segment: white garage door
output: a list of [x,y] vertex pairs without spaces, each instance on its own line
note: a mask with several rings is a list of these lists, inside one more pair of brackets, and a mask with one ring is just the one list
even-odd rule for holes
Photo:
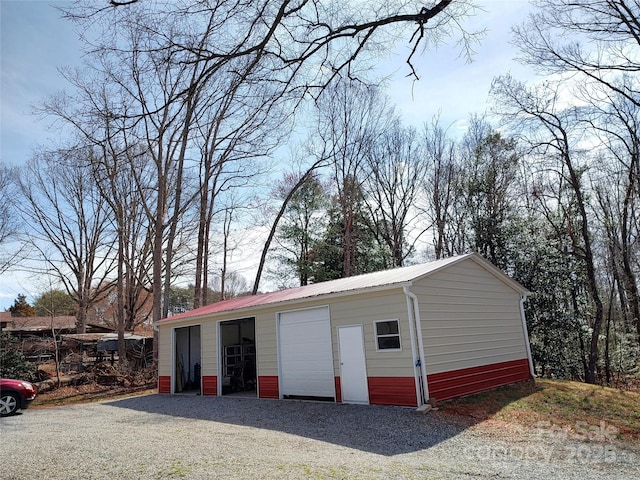
[[283,396],[291,395],[296,396],[335,397],[335,387],[334,378],[331,333],[328,307],[286,312],[279,314],[279,340],[281,392]]

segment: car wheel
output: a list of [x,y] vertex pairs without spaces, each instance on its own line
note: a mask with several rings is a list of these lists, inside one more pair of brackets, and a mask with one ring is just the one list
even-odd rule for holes
[[18,397],[15,393],[11,392],[3,392],[0,396],[0,416],[4,417],[15,414],[19,407]]

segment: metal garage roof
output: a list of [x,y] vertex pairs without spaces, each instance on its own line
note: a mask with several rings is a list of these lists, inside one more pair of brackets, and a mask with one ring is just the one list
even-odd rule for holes
[[515,289],[524,294],[528,293],[526,289],[501,272],[489,262],[485,260],[478,254],[472,253],[411,266],[398,268],[313,284],[274,292],[235,298],[218,302],[182,313],[173,315],[159,322],[164,322],[204,316],[217,313],[254,308],[261,306],[329,295],[348,293],[398,286],[408,283],[426,276],[453,264],[467,259],[472,258],[501,278]]

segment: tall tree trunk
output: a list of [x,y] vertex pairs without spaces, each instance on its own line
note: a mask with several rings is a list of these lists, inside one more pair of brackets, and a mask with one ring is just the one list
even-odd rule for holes
[[153,222],[153,249],[152,258],[153,268],[152,289],[153,293],[152,314],[153,321],[157,322],[163,318],[163,291],[162,272],[164,222],[166,217],[165,182],[164,175],[159,170],[158,181],[158,187],[156,207],[156,216]]
[[223,248],[222,261],[220,289],[221,289],[221,300],[225,300],[227,298],[226,291],[226,281],[228,273],[227,271],[228,255],[228,244],[229,238],[232,219],[233,210],[225,210],[225,218],[223,224]]
[[[584,246],[584,258],[586,269],[589,291],[595,310],[589,349],[589,356],[587,369],[585,373],[585,382],[593,384],[597,382],[597,366],[599,354],[599,338],[602,327],[603,319],[603,307],[598,286],[591,236],[588,227],[589,221],[580,178],[578,174],[575,170],[571,159],[567,149],[564,154],[564,162],[568,169],[570,182],[575,195],[581,221],[580,232]],[[565,135],[563,138],[563,145],[568,148],[569,143]]]
[[[636,174],[632,167],[629,173],[627,186],[623,206],[623,213],[621,221],[621,246],[622,266],[623,280],[622,284],[626,293],[627,300],[629,304],[632,321],[636,328],[638,345],[640,342],[640,295],[637,281],[631,265],[631,258],[633,258],[632,248],[629,241],[629,224],[631,221],[631,212],[633,209],[633,201],[635,189],[635,182],[640,180],[640,176],[635,180]],[[631,165],[638,164],[637,158]]]
[[312,164],[293,187],[284,200],[274,220],[262,251],[261,256],[252,291],[253,295],[257,294],[268,251],[277,230],[278,224],[282,217],[285,213],[288,205],[294,195],[307,180],[314,170],[321,166],[325,159],[321,159]]
[[343,277],[350,277],[353,275],[352,268],[354,259],[353,254],[354,237],[353,236],[353,213],[349,202],[345,199],[343,202]]
[[126,362],[126,346],[124,337],[125,331],[125,325],[124,284],[125,278],[124,265],[125,261],[124,256],[124,247],[125,241],[123,229],[123,215],[120,207],[118,214],[119,216],[118,240],[117,281],[117,306],[116,310],[118,347],[119,365],[123,366]]
[[76,317],[76,331],[78,334],[82,334],[86,333],[87,309],[87,300],[88,296],[83,294],[83,297],[78,299],[78,309]]
[[611,325],[613,314],[613,308],[615,293],[615,285],[612,285],[610,290],[609,301],[605,334],[605,351],[604,355],[605,365],[605,374],[606,384],[609,385],[611,384],[611,377],[610,354],[610,335]]
[[200,193],[199,218],[195,272],[194,287],[194,294],[193,307],[194,309],[204,305],[203,290],[206,290],[206,284],[203,284],[205,257],[208,252],[206,233],[206,229],[208,214],[207,205],[208,207],[208,196],[209,190],[207,185],[203,183]]

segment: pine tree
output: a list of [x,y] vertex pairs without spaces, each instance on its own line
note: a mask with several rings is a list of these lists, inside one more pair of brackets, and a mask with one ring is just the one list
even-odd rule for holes
[[25,294],[19,294],[13,305],[9,309],[13,317],[31,317],[36,316],[36,309],[27,302]]

